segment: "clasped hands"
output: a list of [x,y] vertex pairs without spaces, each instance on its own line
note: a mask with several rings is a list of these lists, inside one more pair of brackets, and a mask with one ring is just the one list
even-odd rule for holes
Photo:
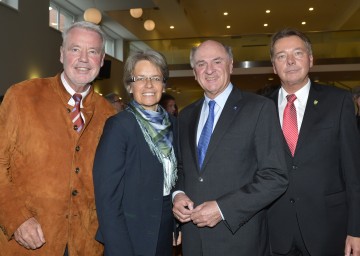
[[218,206],[216,201],[208,201],[201,204],[194,208],[194,204],[186,194],[182,193],[178,193],[174,198],[173,203],[173,214],[180,222],[185,223],[191,221],[199,227],[213,227],[217,225],[222,219]]

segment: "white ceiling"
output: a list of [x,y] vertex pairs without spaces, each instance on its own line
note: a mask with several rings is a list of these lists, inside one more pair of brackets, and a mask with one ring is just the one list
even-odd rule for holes
[[[279,0],[274,1],[266,0],[168,0],[54,0],[60,3],[75,6],[82,10],[92,7],[100,9],[105,15],[107,21],[112,20],[126,28],[134,35],[141,40],[152,39],[184,38],[195,37],[234,36],[250,34],[259,34],[272,33],[283,27],[296,27],[306,32],[313,31],[324,31],[353,30],[360,29],[360,0],[303,0],[299,1]],[[143,21],[148,18],[154,19],[156,26],[155,30],[150,32],[143,29]],[[137,19],[132,18],[129,13],[129,8],[144,8],[143,17]],[[229,13],[228,17],[223,15],[224,11]],[[314,11],[310,12],[308,7],[313,7]],[[268,14],[264,13],[267,9],[272,11]],[[306,25],[301,25],[301,21],[306,21]],[[264,23],[268,23],[268,27],[263,27]],[[226,25],[230,25],[231,29],[226,29]],[[173,30],[168,27],[175,26]]]
[[[284,27],[294,27],[306,32],[329,31],[339,31],[360,30],[360,0],[302,0],[298,1],[292,0],[190,0],[53,0],[61,4],[74,7],[80,13],[87,8],[96,7],[102,11],[104,18],[102,22],[124,38],[130,40],[176,39],[198,37],[230,37],[234,38],[246,35],[271,34]],[[360,70],[349,72],[331,72],[330,76],[324,72],[318,72],[318,79],[325,81],[331,80],[336,81],[360,80]],[[233,78],[240,83],[252,83],[259,88],[268,83],[269,73],[262,75],[258,74],[241,78],[237,77]],[[138,19],[132,18],[129,13],[129,8],[144,8],[144,15]],[[154,31],[146,31],[143,27],[144,20],[150,18],[157,24]],[[193,88],[194,84],[187,86],[176,84],[184,91]],[[195,83],[191,77],[185,79],[186,84]],[[229,13],[228,17],[223,15],[224,11]],[[268,14],[264,13],[267,9],[272,11]],[[309,7],[314,7],[314,11],[310,12]],[[300,25],[304,20],[307,25]],[[176,29],[169,29],[173,25]],[[226,30],[227,25],[232,27]],[[360,45],[360,38],[353,40],[358,40]],[[274,82],[278,83],[275,77]],[[264,27],[265,22],[268,26]]]

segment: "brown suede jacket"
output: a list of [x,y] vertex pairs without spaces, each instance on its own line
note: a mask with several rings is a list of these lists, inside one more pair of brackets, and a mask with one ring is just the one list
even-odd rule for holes
[[[0,107],[0,226],[3,232],[0,231],[0,255],[12,256],[43,255],[49,256],[56,255],[62,256],[67,243],[70,256],[97,256],[103,254],[103,247],[94,238],[98,226],[94,198],[92,171],[94,155],[106,119],[116,113],[112,106],[92,89],[83,101],[82,113],[85,117],[85,126],[79,135],[74,129],[69,113],[72,107],[67,104],[71,96],[65,89],[61,82],[60,75],[50,78],[28,80],[12,86],[8,91],[3,102]],[[13,234],[20,225],[31,217],[35,217],[42,227],[46,242],[39,250],[28,250],[19,245],[13,238]]]

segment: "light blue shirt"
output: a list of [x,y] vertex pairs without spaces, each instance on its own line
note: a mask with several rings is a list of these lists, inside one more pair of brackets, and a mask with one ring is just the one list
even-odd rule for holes
[[[213,130],[214,130],[217,123],[227,100],[233,88],[233,86],[230,82],[229,84],[224,91],[215,98],[213,99],[216,103],[214,109],[214,121]],[[201,111],[200,117],[197,130],[197,145],[199,140],[203,128],[206,122],[209,112],[209,106],[208,104],[211,99],[204,95],[205,97]]]

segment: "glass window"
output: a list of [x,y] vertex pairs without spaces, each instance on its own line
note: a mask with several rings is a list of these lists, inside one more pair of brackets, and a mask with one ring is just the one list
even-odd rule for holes
[[116,57],[114,56],[115,54],[114,55],[115,45],[115,41],[114,39],[109,37],[109,36],[106,37],[105,46],[105,50],[106,54],[111,55],[109,56]]
[[51,2],[50,1],[49,12],[49,26],[62,32],[69,25],[74,22],[74,15],[72,14],[68,11],[62,8]]
[[0,4],[1,3],[5,4],[17,10],[19,9],[19,0],[0,0]]
[[3,3],[13,8],[18,10],[18,0],[0,0],[0,3]]

